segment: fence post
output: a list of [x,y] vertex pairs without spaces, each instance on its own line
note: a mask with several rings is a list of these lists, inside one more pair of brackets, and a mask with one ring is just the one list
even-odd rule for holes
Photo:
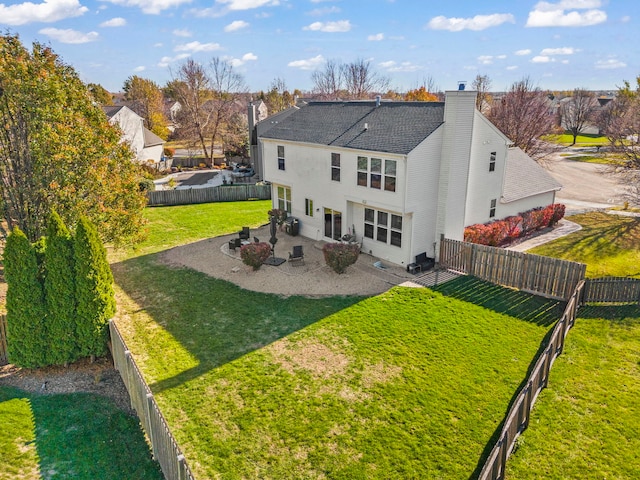
[[152,393],[146,393],[146,404],[145,413],[147,425],[149,426],[147,434],[152,448],[152,452],[155,458],[157,458],[157,448],[155,440],[155,433],[153,429],[153,425],[151,421],[151,411],[153,408],[154,399]]
[[498,477],[497,475],[496,480],[500,480],[504,479],[506,467],[506,463],[508,455],[507,455],[509,447],[509,436],[508,431],[505,431],[505,434],[502,440],[500,459],[500,467]]
[[178,469],[178,480],[187,480],[187,475],[185,465],[185,458],[183,454],[179,454],[177,457]]

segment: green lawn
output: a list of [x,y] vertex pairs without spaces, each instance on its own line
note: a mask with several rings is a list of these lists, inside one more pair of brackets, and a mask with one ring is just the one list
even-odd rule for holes
[[163,479],[158,465],[152,459],[137,419],[128,415],[116,407],[108,398],[90,394],[72,394],[40,395],[27,393],[11,387],[0,387],[0,479],[67,479],[92,480],[133,479]]
[[587,264],[587,277],[592,278],[607,276],[618,276],[640,278],[640,218],[606,214],[602,212],[592,212],[567,218],[583,227],[580,231],[528,251],[531,253],[580,262]]
[[[248,291],[188,269],[172,269],[155,262],[151,255],[124,261],[114,269],[122,298],[119,325],[197,478],[468,478],[475,470],[547,332],[558,315],[557,304],[466,278],[439,293],[428,289],[397,288],[373,298],[335,297],[316,299],[270,295]],[[484,306],[473,305],[469,300],[484,301]]]
[[269,219],[267,213],[271,206],[271,200],[261,200],[257,201],[210,203],[168,207],[152,207],[144,209],[144,216],[148,223],[146,227],[146,239],[132,248],[124,248],[114,251],[110,251],[109,257],[111,262],[146,254],[159,252],[173,247],[197,241],[203,239],[231,233],[240,230],[242,226],[256,227],[268,223]]
[[564,353],[556,360],[552,369],[548,388],[542,391],[533,411],[529,428],[519,440],[517,449],[507,462],[507,478],[516,479],[628,479],[640,478],[640,375],[639,367],[640,349],[640,307],[596,307],[588,306],[580,309],[576,324],[567,337]]
[[[608,145],[610,143],[607,137],[593,134],[583,134],[577,136],[575,146],[580,147]],[[569,133],[566,133],[561,135],[549,135],[544,137],[545,140],[555,143],[569,146],[573,144],[573,135]]]

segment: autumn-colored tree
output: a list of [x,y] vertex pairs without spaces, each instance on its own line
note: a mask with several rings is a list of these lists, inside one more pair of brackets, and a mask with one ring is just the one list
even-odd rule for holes
[[422,86],[416,89],[410,90],[405,94],[404,101],[416,101],[431,102],[438,101],[438,97],[434,94],[427,91],[425,86]]
[[515,82],[509,89],[503,97],[494,101],[487,115],[488,119],[517,146],[523,150],[533,158],[539,160],[551,152],[552,147],[548,143],[540,141],[540,137],[553,132],[555,125],[553,116],[550,112],[550,106],[547,93],[533,86],[529,78],[524,78],[523,80]]
[[18,225],[30,241],[35,242],[44,234],[50,211],[56,209],[67,226],[73,226],[82,213],[100,226],[100,234],[105,241],[119,242],[137,235],[143,223],[142,212],[147,198],[138,189],[137,167],[132,161],[134,156],[128,146],[120,141],[120,132],[110,125],[105,115],[73,68],[67,65],[47,46],[35,42],[32,51],[26,49],[15,35],[0,36],[0,189],[1,211],[9,230]]
[[107,105],[111,105],[113,102],[113,98],[112,94],[99,84],[89,83],[87,86],[89,91],[93,97],[96,102],[103,106]]
[[272,81],[269,91],[264,96],[264,100],[267,106],[269,114],[274,114],[289,108],[294,105],[294,98],[288,90],[284,79],[277,78]]
[[151,80],[142,78],[134,75],[126,79],[124,83],[123,89],[125,93],[125,100],[129,103],[132,110],[144,119],[145,126],[154,133],[164,139],[168,137],[169,132],[167,126],[168,122],[164,113],[164,99],[162,91],[158,85]]

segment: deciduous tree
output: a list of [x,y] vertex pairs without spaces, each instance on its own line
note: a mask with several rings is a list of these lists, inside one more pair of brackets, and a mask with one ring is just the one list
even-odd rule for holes
[[487,111],[492,99],[490,92],[492,83],[488,75],[482,75],[478,74],[475,78],[472,83],[472,89],[477,92],[476,101],[476,107],[480,112],[485,113]]
[[371,66],[371,62],[363,59],[358,59],[350,63],[343,64],[341,68],[346,91],[351,99],[364,99],[369,97],[372,93],[385,91],[388,87],[390,80],[386,77],[374,71]]
[[289,108],[294,105],[294,98],[288,90],[285,80],[281,78],[275,78],[272,82],[267,93],[264,97],[264,100],[267,106],[269,114],[274,114]]
[[55,208],[68,226],[73,226],[80,214],[85,214],[99,226],[103,240],[119,242],[137,235],[143,223],[142,213],[147,198],[138,190],[138,167],[132,163],[134,155],[126,144],[120,142],[120,132],[110,125],[105,115],[73,68],[65,64],[49,47],[34,42],[32,52],[24,48],[17,36],[6,35],[0,37],[0,206],[9,229],[18,226],[33,243],[44,233],[50,211]]
[[103,106],[107,105],[111,105],[113,102],[113,98],[112,94],[99,84],[89,83],[87,86],[89,91],[93,97],[96,102]]
[[404,97],[405,101],[418,101],[431,102],[438,101],[438,96],[426,90],[426,86],[422,86],[418,88],[413,90],[409,90]]
[[548,143],[540,141],[540,137],[554,132],[554,119],[550,111],[550,106],[547,93],[533,86],[529,78],[524,79],[514,83],[502,98],[494,101],[487,116],[492,123],[515,144],[536,160],[540,160],[552,151],[552,147]]
[[325,99],[332,100],[338,99],[344,83],[342,77],[341,64],[336,60],[328,60],[321,70],[317,70],[313,72],[311,77],[314,85],[313,92]]
[[560,114],[562,126],[573,135],[573,141],[572,145],[575,145],[578,135],[582,133],[586,127],[595,119],[595,115],[598,104],[594,94],[586,89],[575,89],[570,96],[562,100],[560,104]]
[[139,77],[134,75],[126,79],[123,86],[125,94],[125,100],[130,103],[132,110],[143,118],[147,128],[160,137],[166,139],[168,136],[167,120],[164,113],[164,99],[162,91],[158,85],[151,80]]

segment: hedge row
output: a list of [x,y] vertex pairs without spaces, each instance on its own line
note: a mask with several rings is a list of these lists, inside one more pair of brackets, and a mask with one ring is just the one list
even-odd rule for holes
[[499,246],[505,244],[543,228],[554,226],[558,221],[564,217],[565,211],[565,205],[561,204],[552,204],[542,208],[537,208],[503,219],[484,224],[476,224],[466,227],[464,233],[464,240],[467,242],[493,246]]
[[32,245],[23,232],[16,228],[8,235],[4,255],[5,274],[7,282],[7,337],[9,360],[16,365],[29,368],[51,365],[67,364],[83,357],[105,355],[107,350],[107,321],[115,314],[115,299],[112,274],[106,258],[106,252],[94,225],[84,218],[80,220],[73,237],[55,211],[50,217],[46,237]]

